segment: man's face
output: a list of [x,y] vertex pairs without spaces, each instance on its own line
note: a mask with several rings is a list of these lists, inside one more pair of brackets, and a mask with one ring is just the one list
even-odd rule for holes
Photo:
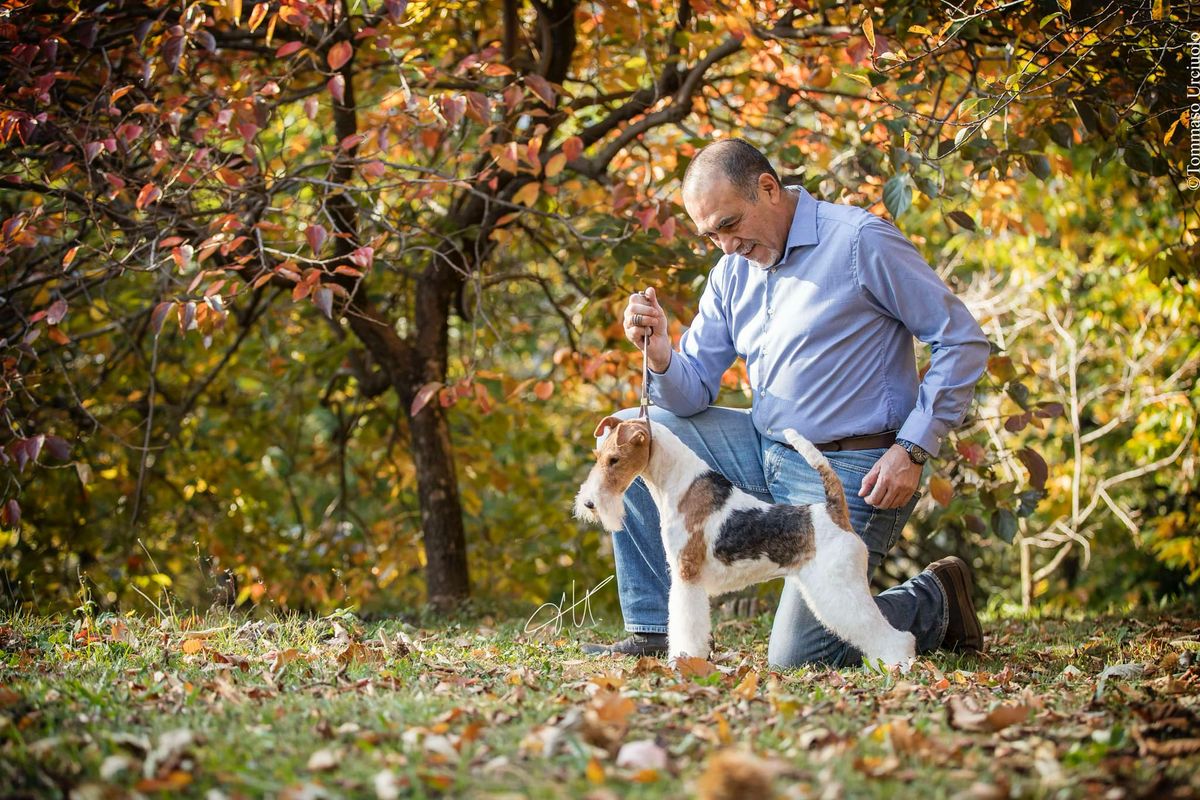
[[742,191],[722,176],[701,181],[688,188],[684,195],[684,206],[700,234],[722,249],[724,253],[741,255],[760,268],[769,268],[779,261],[785,247],[791,220],[788,207],[782,196],[782,190],[774,180],[765,174],[760,180],[757,201],[750,201]]

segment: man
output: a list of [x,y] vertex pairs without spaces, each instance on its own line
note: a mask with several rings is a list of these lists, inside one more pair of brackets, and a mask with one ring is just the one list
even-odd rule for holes
[[[973,317],[893,224],[854,206],[817,201],[805,189],[785,190],[768,160],[750,144],[733,138],[712,144],[699,151],[683,178],[683,204],[699,232],[725,252],[710,274],[695,318],[674,352],[667,331],[667,318],[652,288],[630,298],[624,314],[625,335],[640,349],[647,334],[652,419],[665,425],[732,483],[765,500],[780,503],[821,503],[825,495],[818,475],[783,441],[782,430],[793,428],[820,447],[844,483],[853,527],[868,545],[871,573],[896,543],[919,495],[923,462],[938,455],[943,437],[963,420],[989,353],[989,344]],[[639,478],[626,493],[626,527],[613,535],[619,594],[628,638],[611,645],[584,645],[584,652],[640,655],[665,653],[669,577],[654,503]],[[982,650],[982,633],[971,600],[971,576],[964,562],[952,557],[932,564],[917,576],[875,598],[892,626],[914,633],[919,653],[935,649]],[[767,661],[777,668],[816,662],[843,667],[862,663],[859,653],[827,631],[815,618],[794,586],[785,585],[771,634]],[[714,407],[722,375],[737,356],[745,359],[753,396],[751,410]],[[919,381],[912,337],[931,345],[931,367]]]

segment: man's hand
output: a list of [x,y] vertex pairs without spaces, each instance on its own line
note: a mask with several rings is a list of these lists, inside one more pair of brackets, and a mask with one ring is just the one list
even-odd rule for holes
[[880,509],[894,509],[905,505],[912,497],[918,487],[923,467],[912,462],[906,450],[898,445],[893,445],[875,464],[864,478],[858,495],[865,498],[866,503]]
[[665,372],[669,366],[672,350],[667,330],[667,319],[665,313],[657,301],[655,289],[649,287],[644,293],[631,295],[624,313],[623,324],[626,336],[638,349],[642,349],[647,331],[651,333],[647,352],[647,356],[650,368],[659,373]]

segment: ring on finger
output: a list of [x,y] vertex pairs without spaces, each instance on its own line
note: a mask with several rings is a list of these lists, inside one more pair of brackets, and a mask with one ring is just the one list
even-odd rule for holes
[[635,327],[642,327],[643,321],[643,315],[639,313],[633,316],[633,322]]

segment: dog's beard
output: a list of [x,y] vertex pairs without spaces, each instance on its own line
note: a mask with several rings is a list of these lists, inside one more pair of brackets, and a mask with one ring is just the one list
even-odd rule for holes
[[[622,529],[625,508],[622,495],[609,496],[597,490],[593,480],[590,476],[576,496],[574,507],[574,514],[576,518],[593,524],[598,523],[607,531],[614,532]],[[589,508],[585,505],[588,501],[592,502],[594,508]]]

